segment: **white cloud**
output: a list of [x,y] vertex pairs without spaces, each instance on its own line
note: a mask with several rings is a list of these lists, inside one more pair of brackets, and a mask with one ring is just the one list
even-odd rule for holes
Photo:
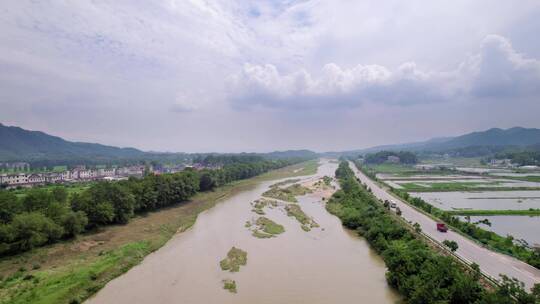
[[[540,6],[536,0],[492,4],[490,0],[441,2],[358,0],[257,1],[239,0],[154,0],[123,3],[116,1],[61,1],[45,2],[22,0],[5,3],[0,18],[0,121],[46,131],[73,139],[97,141],[125,146],[132,145],[155,150],[195,150],[264,149],[296,147],[338,148],[348,144],[350,139],[337,137],[327,142],[312,137],[311,132],[338,134],[349,128],[364,127],[359,121],[377,120],[390,112],[393,119],[431,130],[431,122],[445,115],[442,107],[452,107],[455,117],[469,110],[477,100],[497,100],[499,106],[489,108],[498,112],[500,118],[482,121],[487,128],[499,122],[507,104],[517,101],[527,114],[535,112],[538,93],[538,60],[540,52],[537,36]],[[522,115],[513,119],[515,125],[535,124],[537,120]],[[318,129],[318,123],[330,117],[334,123]],[[427,108],[440,111],[427,120]],[[482,41],[489,33],[497,33],[508,38],[490,36]],[[321,109],[306,114],[305,109]],[[399,113],[407,113],[407,117],[399,119]],[[248,113],[236,109],[253,109]]]
[[492,98],[497,99],[513,97],[531,97],[540,92],[540,61],[528,58],[516,52],[506,38],[495,35],[489,35],[483,40],[479,53],[469,58],[455,70],[430,72],[420,70],[414,62],[406,62],[394,70],[378,65],[360,65],[350,68],[343,68],[334,63],[326,64],[315,76],[303,69],[282,75],[273,64],[258,65],[245,64],[242,71],[233,76],[230,97],[234,105],[246,107],[257,105],[272,107],[302,107],[307,109],[325,107],[357,107],[367,102],[400,105],[449,101],[473,101],[477,98]]

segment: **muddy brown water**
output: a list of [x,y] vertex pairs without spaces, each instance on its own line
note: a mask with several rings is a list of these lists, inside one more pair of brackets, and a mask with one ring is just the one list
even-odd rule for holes
[[[257,239],[244,225],[246,221],[257,217],[251,210],[251,202],[259,198],[275,181],[260,183],[254,189],[240,193],[224,201],[200,215],[192,229],[174,237],[159,250],[145,258],[142,263],[109,283],[95,296],[86,302],[94,304],[103,303],[127,304],[146,303],[199,303],[203,304],[220,303],[310,303],[396,303],[400,297],[387,284],[384,276],[386,268],[381,258],[370,249],[366,241],[350,231],[343,229],[339,220],[325,210],[324,203],[314,195],[299,196],[299,203],[305,212],[322,226],[305,233],[294,218],[288,217],[282,208],[264,209],[267,217],[284,226],[287,231],[272,239]],[[220,270],[219,262],[233,245],[248,252],[247,266],[242,266],[239,273],[231,273]],[[324,161],[315,176],[334,175],[337,164]],[[236,280],[238,294],[233,294],[223,289],[222,280],[228,278]]]

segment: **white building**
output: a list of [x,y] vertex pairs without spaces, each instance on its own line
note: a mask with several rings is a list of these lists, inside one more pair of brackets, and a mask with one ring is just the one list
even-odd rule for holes
[[18,173],[16,174],[6,174],[2,175],[1,183],[5,183],[11,185],[20,185],[27,184],[28,182],[28,175],[24,173]]
[[36,173],[28,175],[27,179],[27,183],[34,184],[38,184],[45,183],[45,177],[41,174]]

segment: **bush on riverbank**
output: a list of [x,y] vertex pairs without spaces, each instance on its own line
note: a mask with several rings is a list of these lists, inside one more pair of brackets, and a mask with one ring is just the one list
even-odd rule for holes
[[401,222],[385,209],[371,193],[357,182],[354,175],[347,162],[342,162],[336,172],[342,189],[336,192],[327,204],[327,209],[341,219],[344,226],[359,232],[383,258],[388,268],[387,281],[405,297],[408,303],[514,303],[513,297],[517,298],[517,303],[534,303],[538,300],[540,295],[530,295],[523,291],[523,287],[516,282],[503,281],[503,286],[494,292],[489,292],[482,288],[479,283],[480,273],[476,270],[465,270],[450,257],[437,254],[433,251]]

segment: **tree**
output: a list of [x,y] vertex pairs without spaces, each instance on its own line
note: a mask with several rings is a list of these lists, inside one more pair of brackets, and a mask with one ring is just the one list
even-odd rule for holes
[[42,214],[37,212],[31,212],[29,213],[22,213],[15,216],[11,224],[13,235],[13,242],[10,246],[17,251],[28,250],[54,240],[61,238],[64,230],[57,224]]
[[413,224],[413,226],[416,232],[419,233],[422,231],[420,224],[416,222],[416,223]]
[[447,247],[453,252],[454,252],[459,248],[458,244],[454,241],[449,240],[445,240],[444,239],[443,244]]
[[62,225],[67,236],[74,236],[79,234],[84,231],[85,228],[88,223],[88,219],[85,213],[81,211],[75,212],[71,211],[65,215],[62,220]]
[[10,222],[15,215],[23,211],[23,207],[20,201],[15,194],[11,193],[12,192],[0,190],[0,223],[6,223]]
[[28,212],[41,211],[45,210],[53,201],[53,197],[46,189],[35,188],[28,191],[27,195],[23,199],[23,204],[24,210]]
[[66,203],[68,198],[68,194],[67,190],[63,187],[54,187],[52,191],[52,196],[54,200],[60,203]]
[[206,191],[211,190],[216,187],[217,183],[216,179],[215,178],[212,174],[211,172],[207,171],[203,173],[202,172],[200,179],[199,185],[200,191]]

